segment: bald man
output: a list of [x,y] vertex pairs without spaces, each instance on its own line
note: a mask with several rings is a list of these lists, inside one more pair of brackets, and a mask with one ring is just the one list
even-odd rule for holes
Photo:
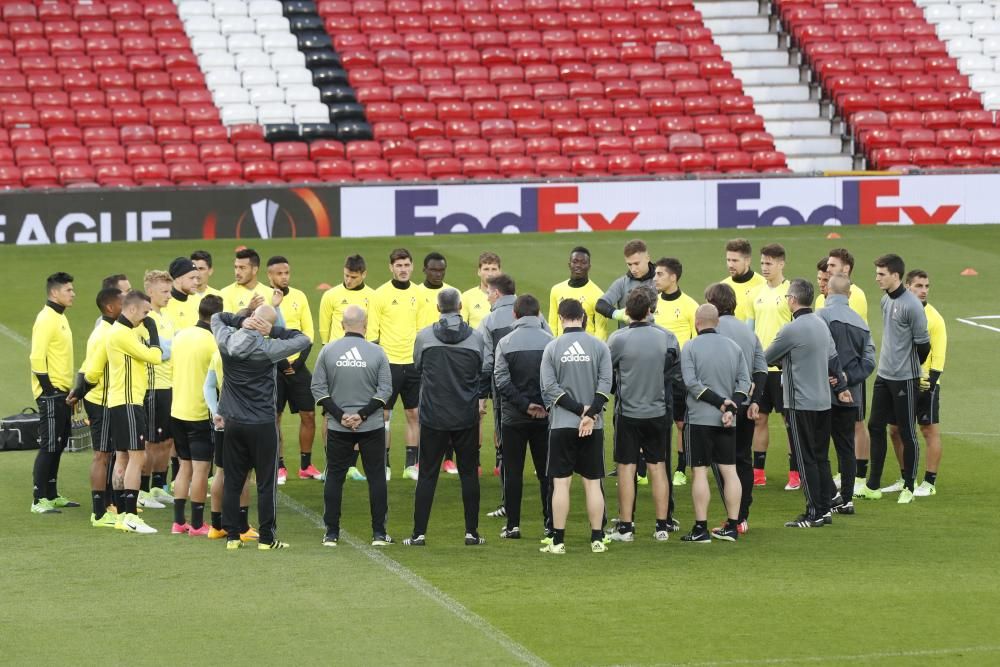
[[287,548],[287,544],[276,539],[275,496],[278,439],[275,425],[276,413],[274,398],[276,364],[281,360],[306,350],[312,345],[310,339],[300,332],[275,326],[277,312],[270,305],[260,305],[251,316],[217,313],[211,317],[211,327],[219,348],[225,377],[217,413],[225,420],[225,435],[223,444],[226,473],[223,495],[223,525],[228,534],[227,549],[240,549],[243,544],[240,538],[240,496],[250,468],[256,472],[258,496],[259,550]]
[[327,418],[326,473],[324,495],[326,533],[321,544],[331,547],[338,546],[343,486],[348,469],[353,466],[356,459],[355,446],[359,451],[368,482],[373,546],[385,546],[393,543],[384,526],[388,508],[386,481],[382,473],[386,465],[384,409],[392,392],[392,378],[387,355],[381,347],[366,340],[367,316],[364,308],[352,304],[344,310],[342,321],[344,336],[329,343],[321,351],[315,367],[311,388],[316,403],[324,408]]

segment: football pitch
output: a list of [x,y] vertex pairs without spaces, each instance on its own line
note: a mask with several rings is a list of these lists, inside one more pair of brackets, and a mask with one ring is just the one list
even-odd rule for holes
[[[611,545],[606,554],[591,554],[580,483],[574,485],[565,557],[538,554],[541,521],[531,463],[527,464],[521,541],[499,540],[502,521],[485,516],[499,501],[499,480],[493,476],[492,428],[485,428],[480,532],[489,540],[484,547],[464,547],[459,481],[442,473],[427,537],[428,547],[416,550],[397,544],[411,532],[414,482],[403,479],[403,421],[400,409],[394,418],[388,530],[398,543],[380,550],[371,549],[366,484],[346,481],[340,546],[322,549],[322,483],[297,479],[297,418],[283,420],[289,480],[279,493],[279,537],[293,546],[280,554],[246,549],[229,554],[220,542],[170,535],[171,510],[147,510],[142,516],[161,533],[147,537],[89,527],[89,451],[63,455],[59,490],[84,506],[55,515],[29,514],[33,452],[0,453],[0,661],[6,664],[222,664],[263,660],[305,664],[510,664],[595,665],[1000,664],[998,538],[994,491],[1000,459],[1000,429],[996,417],[1000,368],[1000,226],[834,228],[843,238],[827,240],[831,228],[781,228],[744,231],[755,247],[781,241],[789,253],[785,276],[815,279],[815,263],[832,247],[845,246],[858,258],[854,279],[868,294],[869,316],[878,346],[881,325],[872,259],[892,251],[931,274],[930,299],[948,323],[949,351],[942,383],[943,460],[935,496],[898,507],[893,496],[857,503],[858,515],[841,517],[823,530],[789,530],[781,525],[804,507],[803,493],[782,490],[787,470],[784,433],[773,419],[767,487],[756,490],[749,533],[734,544],[685,545],[676,532],[666,544],[652,541],[653,515],[649,487],[638,489],[636,543]],[[278,253],[290,259],[293,284],[306,292],[316,316],[323,283],[337,284],[345,255],[361,252],[369,262],[369,284],[376,287],[388,278],[388,251],[400,245],[410,248],[418,265],[424,254],[435,249],[448,257],[447,283],[463,290],[476,284],[476,259],[481,250],[497,251],[521,293],[532,292],[546,305],[550,285],[566,279],[569,250],[580,243],[593,252],[592,278],[603,288],[624,271],[621,249],[629,234],[608,233],[351,240],[271,240],[253,244],[264,259]],[[32,321],[44,301],[44,277],[58,269],[74,274],[78,301],[68,313],[74,332],[78,367],[97,312],[93,301],[103,276],[124,271],[138,288],[144,269],[165,269],[172,258],[203,246],[215,255],[215,288],[232,282],[231,256],[237,241],[0,248],[7,283],[0,313],[0,415],[32,405],[27,355]],[[681,288],[701,302],[704,286],[725,276],[723,244],[733,231],[647,233],[651,256],[676,256],[685,264]],[[676,489],[677,516],[686,532],[692,519],[690,485]],[[617,511],[614,477],[605,481],[609,516]],[[713,494],[710,523],[724,519],[721,501]],[[314,464],[325,464],[318,436]],[[894,478],[891,453],[883,483]],[[605,432],[609,467],[611,432]],[[971,266],[979,276],[959,276]]]

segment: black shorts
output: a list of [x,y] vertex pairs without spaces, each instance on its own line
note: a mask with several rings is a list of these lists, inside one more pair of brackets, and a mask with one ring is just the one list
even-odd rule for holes
[[92,403],[84,399],[83,404],[88,418],[91,435],[93,452],[113,452],[114,450],[110,420],[108,414],[108,409],[104,406]]
[[576,428],[560,428],[549,431],[549,446],[546,476],[552,478],[570,477],[574,472],[587,479],[602,479],[605,474],[603,430],[595,429],[591,435],[585,438],[580,438]]
[[145,447],[147,428],[145,411],[142,406],[131,404],[125,404],[109,408],[112,440],[116,451],[144,451]]
[[278,414],[282,414],[287,404],[292,414],[303,412],[315,412],[315,402],[311,390],[312,377],[310,371],[304,367],[291,375],[287,375],[278,370],[276,381],[276,409]]
[[161,443],[171,439],[170,429],[171,419],[170,415],[172,399],[172,389],[155,389],[146,392],[144,406],[146,414],[146,442]]
[[683,422],[686,416],[686,391],[674,387],[674,391],[672,401],[672,413],[671,417],[673,421],[681,421]]
[[211,433],[212,437],[214,452],[214,462],[216,467],[224,470],[223,455],[224,450],[223,446],[224,438],[224,430],[215,429],[213,425]]
[[918,393],[916,407],[917,423],[922,426],[938,424],[939,420],[940,385],[935,385],[933,389],[929,391],[922,391]]
[[671,425],[666,414],[664,417],[643,419],[618,416],[615,423],[614,444],[614,461],[620,464],[637,464],[641,453],[643,460],[648,464],[666,462],[669,452]]
[[420,378],[414,364],[389,364],[392,378],[392,393],[386,405],[387,409],[392,409],[399,397],[401,397],[404,409],[414,409],[418,407],[419,403]]
[[684,431],[685,445],[689,464],[693,467],[707,467],[714,463],[720,465],[735,465],[735,429],[718,426],[711,426],[687,424]]
[[212,434],[213,428],[209,420],[191,421],[171,418],[171,430],[173,434],[175,450],[179,459],[203,462],[209,462],[213,461],[214,443]]
[[857,406],[857,411],[856,422],[864,422],[867,416],[867,383],[863,382],[861,385],[861,398],[860,405]]
[[61,392],[50,396],[41,396],[36,399],[39,417],[39,426],[38,430],[39,446],[49,452],[62,452],[68,444],[71,433],[71,408],[66,403],[67,393]]
[[781,371],[769,371],[767,377],[764,390],[759,405],[760,412],[765,414],[773,412],[783,413],[784,409],[782,390],[781,375]]

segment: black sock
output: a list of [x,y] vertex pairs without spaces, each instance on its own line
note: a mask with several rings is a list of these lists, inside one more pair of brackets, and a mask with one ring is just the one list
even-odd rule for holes
[[174,522],[180,525],[184,525],[186,523],[185,512],[187,500],[178,498],[174,502],[173,506],[174,510]]
[[795,461],[794,455],[790,452],[788,456],[789,470],[791,472],[798,472],[798,470]]
[[659,533],[659,531],[668,531],[671,523],[669,519],[656,519],[656,529]]
[[151,478],[151,483],[152,487],[165,488],[167,484],[167,474],[166,470],[161,472],[153,472]]
[[57,479],[53,477],[47,481],[46,488],[46,496],[49,500],[53,500],[59,496],[57,488]]
[[148,493],[150,490],[150,485],[151,477],[147,475],[141,475],[140,491],[141,490]]
[[696,532],[703,532],[707,531],[707,520],[703,521],[695,521],[695,528]]
[[192,528],[198,529],[202,527],[204,523],[204,514],[205,502],[192,502],[191,507],[192,511],[191,516],[191,524]]
[[686,469],[686,452],[681,450],[678,454],[678,458],[676,470],[682,472]]
[[125,512],[125,508],[124,491],[115,489],[112,492],[114,502],[113,503],[116,508],[116,512],[120,514]]
[[564,543],[565,529],[553,529],[553,543],[557,545]]
[[218,530],[222,530],[222,513],[213,511],[211,513],[211,522],[212,528]]
[[591,542],[599,541],[603,541],[604,537],[602,529],[591,529]]
[[303,452],[300,455],[300,469],[306,469],[312,465],[312,457],[311,452],[307,453]]
[[933,485],[936,484],[937,473],[935,472],[925,471],[924,481],[929,484]]
[[285,469],[286,467],[285,462],[283,456],[279,458],[279,466],[277,466],[281,469]]
[[104,491],[100,490],[101,491],[92,491],[92,510],[95,518],[100,519],[105,514],[106,510]]
[[180,461],[178,457],[175,456],[170,458],[170,463],[171,479],[176,480],[179,470],[180,465]]
[[249,529],[249,521],[248,517],[249,513],[249,506],[241,506],[240,509],[240,526],[239,533],[246,533]]
[[633,532],[634,529],[633,522],[624,522],[620,521],[618,524],[618,532],[622,534]]
[[904,479],[905,481],[906,477],[905,470],[901,468],[900,471],[900,479]]
[[113,490],[109,489],[105,489],[103,492],[105,510],[108,505],[114,505],[114,499]]
[[137,502],[139,490],[137,489],[126,489],[122,491],[123,497],[124,509],[125,513],[136,515],[137,513]]
[[869,459],[857,459],[856,478],[862,480],[867,478]]
[[360,453],[357,449],[352,452],[352,458],[351,467],[357,467]]
[[416,447],[410,446],[406,446],[406,467],[410,467],[416,465],[418,460],[417,453],[418,451]]
[[753,452],[753,465],[754,469],[764,470],[765,467],[766,457],[767,452]]
[[735,519],[729,518],[727,521],[727,528],[733,530],[738,530],[739,519]]

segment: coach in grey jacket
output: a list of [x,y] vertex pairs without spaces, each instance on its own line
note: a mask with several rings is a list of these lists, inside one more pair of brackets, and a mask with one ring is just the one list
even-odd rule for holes
[[627,269],[626,273],[614,281],[603,296],[598,300],[595,306],[596,312],[607,318],[618,321],[618,328],[628,319],[625,309],[625,302],[629,294],[635,287],[642,286],[653,287],[655,271],[655,265],[651,262],[647,246],[642,240],[633,240],[625,243],[624,252]]
[[392,392],[392,379],[387,355],[381,347],[366,340],[367,318],[365,310],[358,306],[349,306],[344,312],[342,321],[344,336],[327,344],[321,351],[313,375],[311,388],[315,401],[324,408],[327,415],[326,473],[324,487],[324,520],[326,532],[323,542],[324,546],[336,546],[339,536],[343,486],[347,471],[355,462],[354,447],[358,448],[368,482],[373,546],[382,546],[392,542],[386,531],[385,522],[388,509],[387,488],[383,471],[386,466],[384,416],[383,411]]
[[250,469],[256,472],[258,499],[259,543],[260,547],[283,548],[288,544],[276,540],[276,485],[278,440],[276,426],[275,387],[275,364],[290,356],[308,349],[311,345],[310,339],[299,331],[274,326],[278,315],[272,306],[264,305],[257,308],[249,318],[227,313],[218,313],[212,316],[211,327],[219,348],[226,381],[223,385],[218,412],[225,419],[225,433],[223,445],[226,468],[223,496],[223,524],[228,534],[228,543],[240,544],[239,499]]
[[[685,448],[689,455],[693,473],[692,493],[695,515],[695,526],[681,540],[690,543],[709,543],[712,537],[733,542],[738,538],[738,518],[741,496],[741,485],[735,469],[735,452],[733,432],[737,410],[750,393],[750,375],[741,349],[735,342],[716,333],[719,319],[717,307],[704,303],[697,309],[695,323],[698,335],[687,343],[681,353],[681,368],[687,392],[686,401]],[[710,496],[707,477],[707,467],[716,464],[724,482],[724,497],[727,513],[727,524],[708,532],[707,517]]]
[[478,533],[478,517],[480,500],[478,447],[479,405],[483,364],[483,340],[481,334],[473,329],[462,319],[460,294],[456,289],[444,288],[437,294],[437,305],[441,316],[438,322],[421,330],[417,335],[414,347],[414,368],[421,381],[419,408],[420,420],[419,471],[415,493],[414,528],[411,537],[403,541],[406,546],[423,546],[441,464],[446,451],[453,446],[457,459],[465,516],[465,543],[471,546],[485,543]]
[[532,294],[518,296],[513,307],[515,319],[509,333],[498,341],[495,352],[494,375],[495,396],[500,398],[502,440],[504,444],[504,457],[501,473],[504,495],[504,507],[507,523],[500,536],[506,539],[518,539],[520,535],[521,504],[523,489],[523,471],[526,453],[529,447],[539,485],[543,519],[546,530],[551,530],[551,518],[546,469],[548,429],[548,415],[541,392],[540,367],[544,349],[553,338],[544,319],[540,318],[540,304]]
[[786,419],[807,505],[805,513],[786,523],[786,527],[806,528],[819,527],[832,521],[830,507],[834,492],[828,454],[830,434],[831,385],[844,402],[852,401],[838,358],[836,347],[826,323],[812,311],[814,291],[810,283],[800,278],[791,281],[786,296],[793,320],[783,327],[765,353],[767,364],[782,368],[782,385]]
[[842,491],[833,500],[832,512],[842,514],[854,514],[853,495],[857,465],[855,449],[855,423],[860,417],[864,382],[874,370],[876,361],[875,349],[868,326],[860,316],[849,305],[851,282],[846,275],[833,275],[828,282],[828,295],[824,307],[816,312],[829,327],[852,400],[847,403],[840,401],[832,387],[831,434],[838,459]]

